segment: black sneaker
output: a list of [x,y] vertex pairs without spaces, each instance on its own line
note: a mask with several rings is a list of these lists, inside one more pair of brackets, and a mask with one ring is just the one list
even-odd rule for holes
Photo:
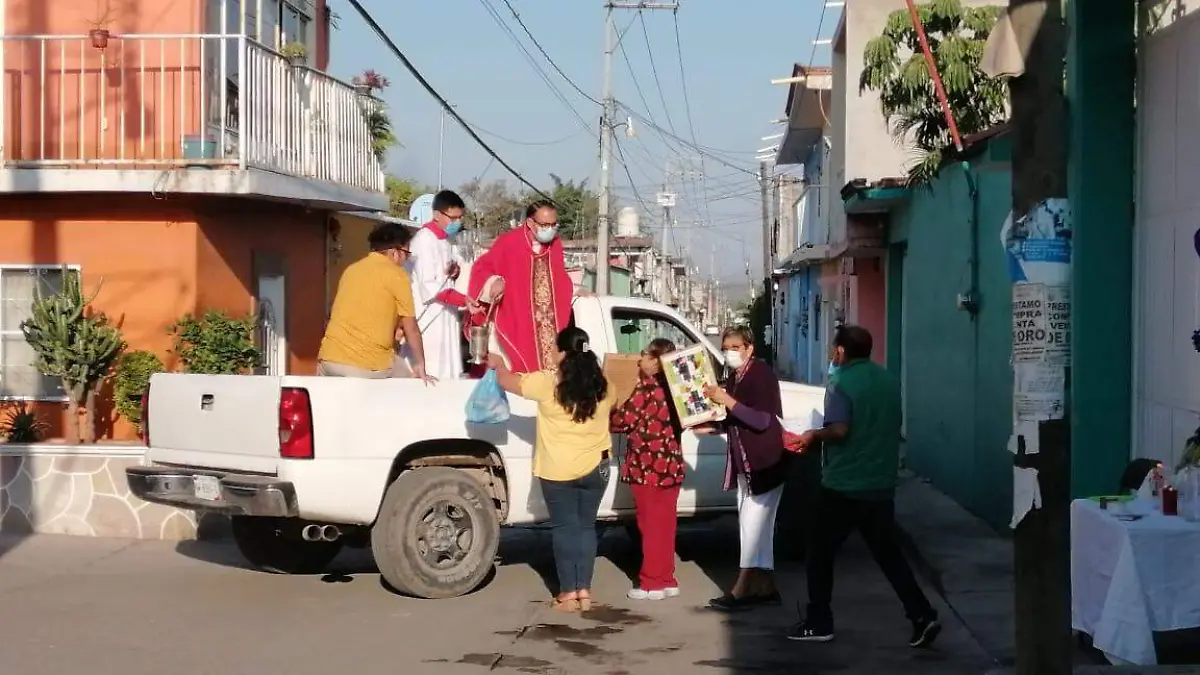
[[834,633],[831,626],[808,621],[801,621],[793,626],[789,631],[786,638],[793,641],[808,642],[818,642],[825,643],[834,640]]
[[733,612],[747,610],[757,604],[755,599],[747,596],[739,598],[727,593],[726,595],[711,599],[708,604],[708,608],[716,611],[727,612]]
[[936,618],[931,618],[913,622],[913,632],[908,645],[913,648],[927,648],[931,646],[939,635],[942,628]]

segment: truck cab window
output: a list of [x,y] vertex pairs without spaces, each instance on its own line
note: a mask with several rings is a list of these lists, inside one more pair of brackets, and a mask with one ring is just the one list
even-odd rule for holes
[[698,343],[698,339],[674,319],[657,313],[623,309],[613,311],[612,321],[619,354],[639,354],[652,339],[665,338],[672,341],[677,347],[684,348]]

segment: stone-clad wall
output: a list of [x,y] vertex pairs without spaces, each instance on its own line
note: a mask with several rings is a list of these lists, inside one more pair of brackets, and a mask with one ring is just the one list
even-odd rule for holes
[[34,533],[148,539],[182,540],[197,538],[197,517],[194,512],[147,503],[130,494],[125,477],[125,468],[141,463],[144,448],[127,446],[84,446],[14,445],[0,444],[0,534],[25,534]]

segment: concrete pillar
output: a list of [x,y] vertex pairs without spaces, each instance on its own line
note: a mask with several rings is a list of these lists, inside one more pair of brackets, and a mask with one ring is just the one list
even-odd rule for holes
[[1075,497],[1112,493],[1129,458],[1132,439],[1132,365],[1135,162],[1135,20],[1135,0],[1076,0],[1067,3],[1069,33],[1068,60],[1069,162],[1068,184],[1074,215],[1072,285],[1071,427],[1072,492]]

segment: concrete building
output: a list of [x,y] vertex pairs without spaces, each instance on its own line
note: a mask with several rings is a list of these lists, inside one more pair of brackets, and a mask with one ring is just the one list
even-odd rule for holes
[[[381,165],[373,153],[366,113],[373,102],[362,90],[326,75],[330,14],[324,0],[144,0],[137,2],[53,0],[0,2],[0,160],[0,289],[4,328],[0,333],[0,397],[31,402],[56,437],[61,427],[63,393],[56,382],[40,375],[19,329],[37,292],[56,288],[65,270],[78,270],[89,293],[103,285],[93,305],[119,323],[130,348],[154,351],[173,366],[168,326],[185,314],[215,309],[257,317],[267,373],[312,373],[325,323],[326,280],[335,238],[330,227],[335,212],[386,209]],[[132,438],[133,428],[101,409],[102,431],[106,437]]]

